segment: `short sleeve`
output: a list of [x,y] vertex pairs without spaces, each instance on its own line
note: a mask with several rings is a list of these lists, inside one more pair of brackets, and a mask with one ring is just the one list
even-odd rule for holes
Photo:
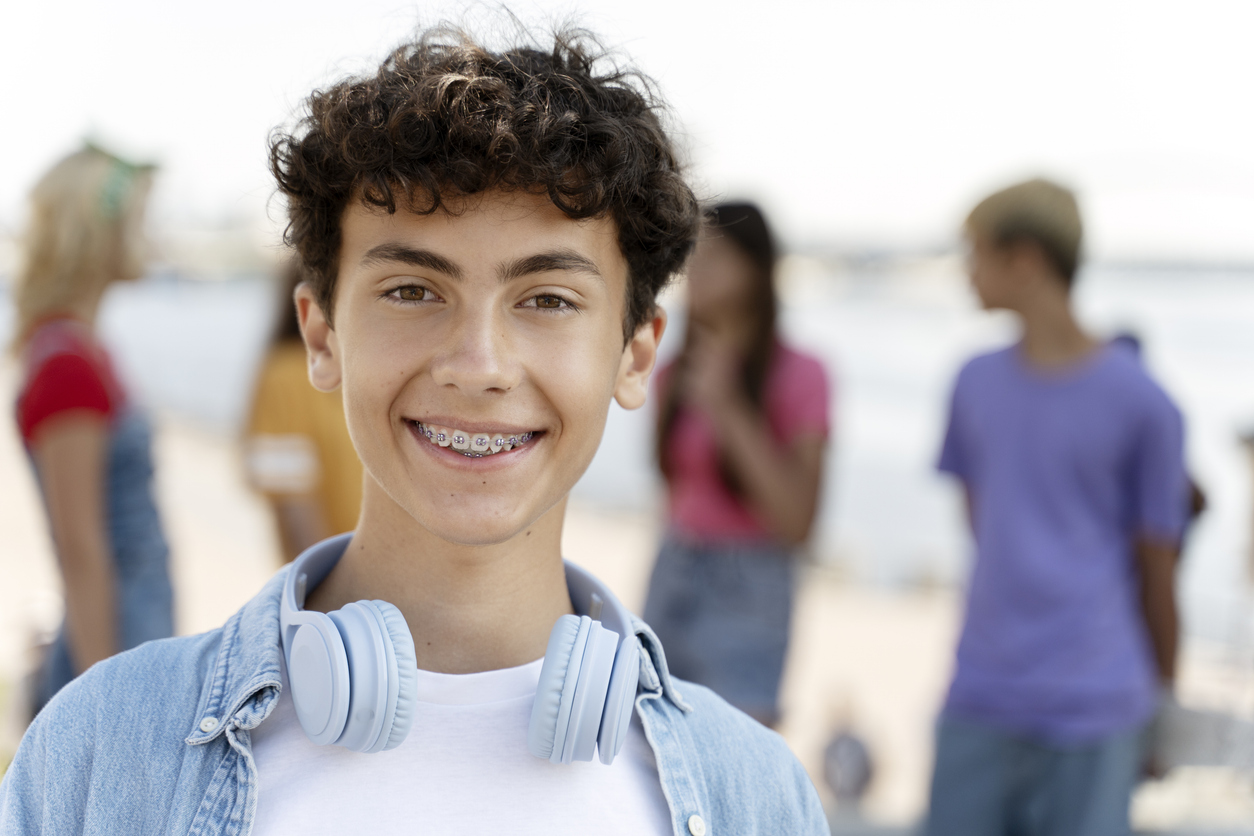
[[18,405],[18,423],[22,438],[29,443],[41,425],[58,414],[73,410],[96,412],[106,419],[112,416],[114,409],[107,385],[95,367],[85,358],[77,354],[64,353],[55,355],[42,364],[27,382]]
[[963,386],[963,375],[960,374],[951,395],[946,429],[937,466],[939,471],[951,474],[967,482],[969,475],[968,453],[963,442],[963,430],[960,419],[961,413]]
[[311,397],[317,394],[308,381],[303,346],[280,345],[271,352],[263,364],[255,391],[245,443],[245,465],[251,482],[262,492],[281,494],[303,494],[311,491],[318,485],[321,469],[317,443],[316,417],[311,406]]
[[1143,418],[1134,453],[1133,482],[1135,525],[1138,535],[1171,542],[1179,542],[1186,524],[1189,510],[1189,482],[1184,461],[1184,434],[1183,419],[1179,410],[1159,391]]
[[781,438],[789,442],[802,434],[813,433],[827,439],[830,431],[829,402],[830,395],[828,377],[822,363],[815,358],[789,351],[789,355],[781,365],[778,379],[774,383],[771,404],[771,412],[774,425]]

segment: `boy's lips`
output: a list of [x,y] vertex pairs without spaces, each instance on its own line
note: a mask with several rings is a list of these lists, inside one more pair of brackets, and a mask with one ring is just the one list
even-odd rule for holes
[[487,428],[481,425],[468,429],[464,427],[407,419],[407,423],[415,434],[434,447],[443,448],[469,458],[485,458],[506,453],[529,444],[544,433],[538,430],[519,431],[515,428]]

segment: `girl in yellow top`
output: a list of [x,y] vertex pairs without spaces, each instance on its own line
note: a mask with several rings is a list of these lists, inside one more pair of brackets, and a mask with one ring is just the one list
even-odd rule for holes
[[296,264],[286,270],[279,328],[258,376],[245,443],[245,463],[250,482],[268,498],[274,513],[285,561],[291,561],[307,547],[331,535],[356,528],[362,493],[362,467],[349,437],[339,394],[318,391],[309,383],[305,348],[301,338],[291,295],[301,278]]

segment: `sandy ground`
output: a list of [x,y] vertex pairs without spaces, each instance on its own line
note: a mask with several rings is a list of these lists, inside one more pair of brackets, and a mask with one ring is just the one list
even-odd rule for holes
[[[819,784],[821,752],[836,725],[847,724],[866,740],[875,758],[876,776],[863,808],[868,819],[902,826],[917,819],[924,806],[930,763],[930,726],[947,679],[960,610],[958,594],[947,588],[887,591],[851,585],[832,569],[806,568],[800,590],[783,693],[785,737]],[[159,501],[171,544],[179,633],[193,633],[217,627],[253,594],[278,567],[276,537],[264,504],[245,487],[233,440],[175,421],[160,421],[155,444]],[[14,685],[29,667],[31,643],[54,629],[60,618],[59,584],[32,478],[10,422],[0,422],[0,588],[0,715],[6,718],[0,737],[0,764],[7,762],[22,731],[14,710]],[[575,504],[570,510],[563,545],[565,556],[589,568],[617,590],[629,608],[640,610],[658,533],[654,517]],[[1254,822],[1248,777],[1194,770],[1144,788],[1136,801],[1136,817],[1143,826],[1174,826],[1194,822],[1229,824]],[[1232,708],[1251,697],[1250,676],[1213,649],[1191,647],[1185,661],[1184,690],[1200,703]],[[0,369],[0,391],[10,391],[11,373]]]

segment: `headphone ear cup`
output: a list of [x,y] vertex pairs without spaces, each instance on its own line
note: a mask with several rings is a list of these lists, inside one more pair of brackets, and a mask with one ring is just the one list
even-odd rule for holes
[[390,686],[388,641],[381,620],[367,600],[350,603],[327,614],[339,630],[347,655],[351,687],[349,710],[343,733],[334,742],[338,745],[356,752],[370,752],[379,738],[386,721]]
[[410,732],[414,720],[417,684],[416,651],[408,625],[400,611],[392,604],[379,600],[365,602],[373,606],[385,629],[387,638],[391,644],[395,660],[396,692],[395,698],[388,707],[388,713],[392,715],[391,724],[383,729],[379,741],[371,751],[390,750],[401,744]]
[[559,617],[552,630],[542,666],[528,730],[528,749],[533,756],[560,763],[572,703],[584,651],[592,619],[567,614]]
[[609,766],[621,749],[626,738],[633,713],[640,673],[640,642],[634,634],[630,634],[620,644],[614,661],[598,742],[598,751],[601,762]]
[[592,760],[598,743],[598,738],[618,642],[618,634],[605,628],[595,620],[591,626],[582,661],[572,708],[568,723],[569,728],[561,754],[562,763]]
[[345,727],[349,711],[351,690],[348,658],[339,630],[327,615],[317,612],[311,621],[300,626],[293,638],[287,657],[288,681],[299,722],[311,741],[319,745],[326,745],[338,739]]

